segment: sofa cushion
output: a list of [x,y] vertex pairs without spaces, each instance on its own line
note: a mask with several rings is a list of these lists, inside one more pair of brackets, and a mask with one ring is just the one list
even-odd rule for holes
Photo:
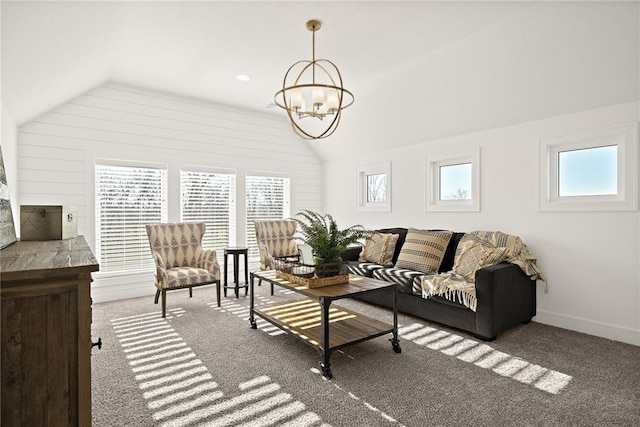
[[392,259],[399,236],[398,234],[391,234],[374,232],[366,239],[359,257],[359,261],[375,263],[388,267],[393,266]]
[[416,270],[426,274],[432,274],[438,272],[440,266],[449,242],[453,234],[453,231],[435,231],[421,230],[410,228],[408,232],[403,246],[397,261],[394,267],[405,269]]
[[478,269],[497,264],[505,260],[508,255],[508,250],[504,247],[493,247],[490,245],[473,240],[467,240],[459,244],[460,248],[460,254],[453,268],[453,272],[463,277],[468,282],[475,282],[475,274]]
[[381,268],[373,271],[373,278],[389,282],[396,283],[398,286],[398,291],[410,294],[412,294],[412,285],[415,277],[422,277],[424,273],[414,270],[395,268]]
[[464,233],[459,242],[456,248],[454,256],[454,260],[452,269],[454,269],[456,265],[458,265],[463,252],[472,246],[477,244],[488,247],[495,247],[491,243],[480,238],[477,235],[469,233]]
[[376,263],[366,262],[353,261],[349,261],[344,264],[347,268],[348,272],[354,274],[371,278],[373,275],[373,271],[379,269],[384,268],[383,266]]
[[407,228],[386,228],[376,230],[381,233],[388,234],[396,234],[399,236],[394,251],[393,257],[391,262],[394,266],[396,263],[402,247],[403,247],[408,230]]

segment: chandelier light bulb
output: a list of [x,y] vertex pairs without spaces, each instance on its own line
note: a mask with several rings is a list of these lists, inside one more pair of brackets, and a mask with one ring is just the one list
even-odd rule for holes
[[322,106],[324,103],[324,91],[320,88],[313,88],[313,102],[314,106]]
[[291,101],[290,99],[291,108],[296,109],[304,109],[303,104],[302,91],[300,90],[293,90],[291,93]]

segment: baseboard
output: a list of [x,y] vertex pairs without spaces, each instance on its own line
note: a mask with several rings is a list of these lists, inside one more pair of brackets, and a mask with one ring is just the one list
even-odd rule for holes
[[155,295],[156,289],[154,285],[154,277],[152,273],[145,273],[141,274],[136,274],[128,276],[104,277],[97,277],[92,284],[91,289],[91,295],[94,303],[99,303],[118,300],[147,296],[152,297]]
[[640,346],[640,330],[619,326],[578,317],[555,313],[538,309],[536,317],[533,319],[537,322],[571,330],[587,334],[605,338],[630,344]]

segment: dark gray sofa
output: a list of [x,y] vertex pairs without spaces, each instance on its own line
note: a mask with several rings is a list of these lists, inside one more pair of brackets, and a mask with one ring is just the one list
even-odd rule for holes
[[[359,262],[358,258],[361,248],[356,246],[348,249],[342,257],[348,272],[391,282],[398,284],[398,310],[420,318],[463,330],[472,333],[475,337],[488,341],[494,340],[498,334],[521,323],[529,323],[536,313],[536,281],[529,278],[517,265],[506,262],[477,270],[475,277],[477,308],[475,312],[461,304],[437,296],[422,299],[420,282],[425,273],[410,270],[385,267],[377,264]],[[456,248],[464,233],[454,232],[446,250],[438,272],[447,272],[452,270]],[[392,307],[391,294],[379,293],[371,293],[359,297],[364,301],[387,307]],[[390,233],[399,235],[392,261],[395,266],[408,230],[403,228],[378,229],[382,233]]]

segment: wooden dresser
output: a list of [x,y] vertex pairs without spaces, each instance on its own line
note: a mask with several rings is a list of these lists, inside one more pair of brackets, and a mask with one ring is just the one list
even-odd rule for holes
[[98,263],[83,236],[70,239],[46,241],[21,241],[0,251],[0,306],[1,352],[1,425],[5,427],[14,426],[91,426],[91,299],[90,294],[91,272],[99,271]]

